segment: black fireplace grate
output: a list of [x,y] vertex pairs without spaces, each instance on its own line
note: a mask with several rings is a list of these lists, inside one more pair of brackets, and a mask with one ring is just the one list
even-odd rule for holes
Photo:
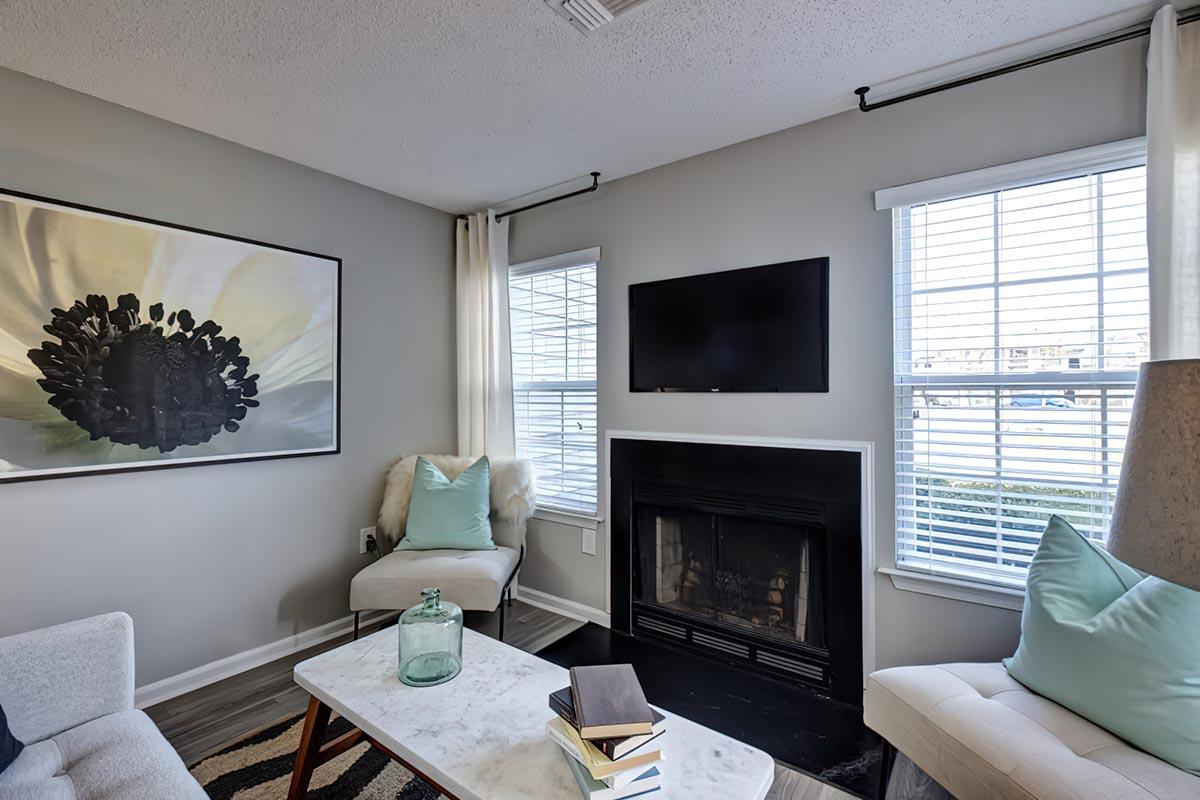
[[731,626],[716,625],[710,620],[698,620],[694,623],[684,615],[662,610],[657,605],[635,601],[633,610],[634,634],[687,647],[735,664],[749,664],[762,671],[793,681],[798,679],[813,686],[829,689],[831,685],[828,654],[816,648],[789,647],[785,649],[771,646],[770,642]]

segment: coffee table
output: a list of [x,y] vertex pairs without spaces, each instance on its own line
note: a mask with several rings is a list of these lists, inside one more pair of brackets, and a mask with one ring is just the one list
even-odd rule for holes
[[[294,667],[294,680],[311,695],[290,789],[289,800],[303,799],[314,768],[364,740],[400,762],[450,798],[460,800],[581,800],[580,792],[559,747],[546,735],[546,722],[554,716],[548,705],[548,694],[570,684],[566,669],[473,631],[464,629],[462,673],[444,685],[416,688],[397,680],[397,627],[392,627],[305,661]],[[666,718],[666,731],[661,738],[665,757],[658,765],[662,775],[662,791],[648,796],[654,800],[763,800],[772,783],[774,763],[767,753],[660,709]],[[357,729],[321,747],[331,710],[345,718]]]

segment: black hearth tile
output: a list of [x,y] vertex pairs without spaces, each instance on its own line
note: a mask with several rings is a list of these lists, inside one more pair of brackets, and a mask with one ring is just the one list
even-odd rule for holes
[[633,663],[650,702],[766,751],[781,762],[864,798],[873,798],[878,778],[880,739],[863,724],[861,708],[820,696],[806,687],[766,677],[677,648],[616,633],[590,623],[539,652],[539,656],[565,667],[604,663]]

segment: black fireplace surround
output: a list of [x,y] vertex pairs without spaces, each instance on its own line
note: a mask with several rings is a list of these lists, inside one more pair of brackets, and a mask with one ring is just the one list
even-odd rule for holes
[[616,438],[610,444],[613,630],[694,650],[756,672],[807,685],[838,700],[860,706],[862,689],[861,456],[856,452]]

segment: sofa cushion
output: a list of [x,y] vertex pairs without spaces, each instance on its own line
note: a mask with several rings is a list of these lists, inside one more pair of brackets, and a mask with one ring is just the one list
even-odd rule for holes
[[134,687],[134,651],[132,618],[122,612],[115,612],[0,638],[0,703],[4,704],[12,732],[27,745],[40,741],[89,721],[133,707]]
[[2,705],[0,705],[0,775],[4,772],[17,758],[24,746],[22,742],[15,737],[9,728],[6,716]]
[[442,598],[468,610],[493,611],[498,606],[503,586],[517,564],[519,554],[517,550],[502,546],[490,551],[428,550],[395,551],[364,568],[352,579],[350,605],[352,610],[381,609],[403,610],[421,601],[420,593],[423,588],[434,586],[440,588]]
[[1022,635],[1016,654],[1007,663],[1009,673],[1024,685],[1081,715],[1139,747],[1183,769],[1200,775],[1200,681],[1197,677],[1200,654],[1200,593],[1153,577],[1144,577],[1074,530],[1066,521],[1056,516],[1050,520],[1031,563],[1022,621]]
[[52,738],[61,753],[62,766],[80,800],[204,800],[207,796],[151,720],[141,710],[127,710],[91,721]]
[[869,677],[864,706],[865,722],[957,797],[997,800],[1191,800],[1200,797],[1200,778],[1136,749],[1109,732],[1028,689],[1008,675],[1001,663],[900,667],[878,671]]
[[483,456],[452,480],[422,455],[417,459],[405,537],[395,545],[397,550],[433,550],[438,549],[493,550],[496,546],[492,538],[489,494],[490,474],[488,457]]
[[53,740],[44,740],[25,747],[9,769],[0,774],[0,800],[75,800],[76,794],[71,779],[64,774],[61,751]]

